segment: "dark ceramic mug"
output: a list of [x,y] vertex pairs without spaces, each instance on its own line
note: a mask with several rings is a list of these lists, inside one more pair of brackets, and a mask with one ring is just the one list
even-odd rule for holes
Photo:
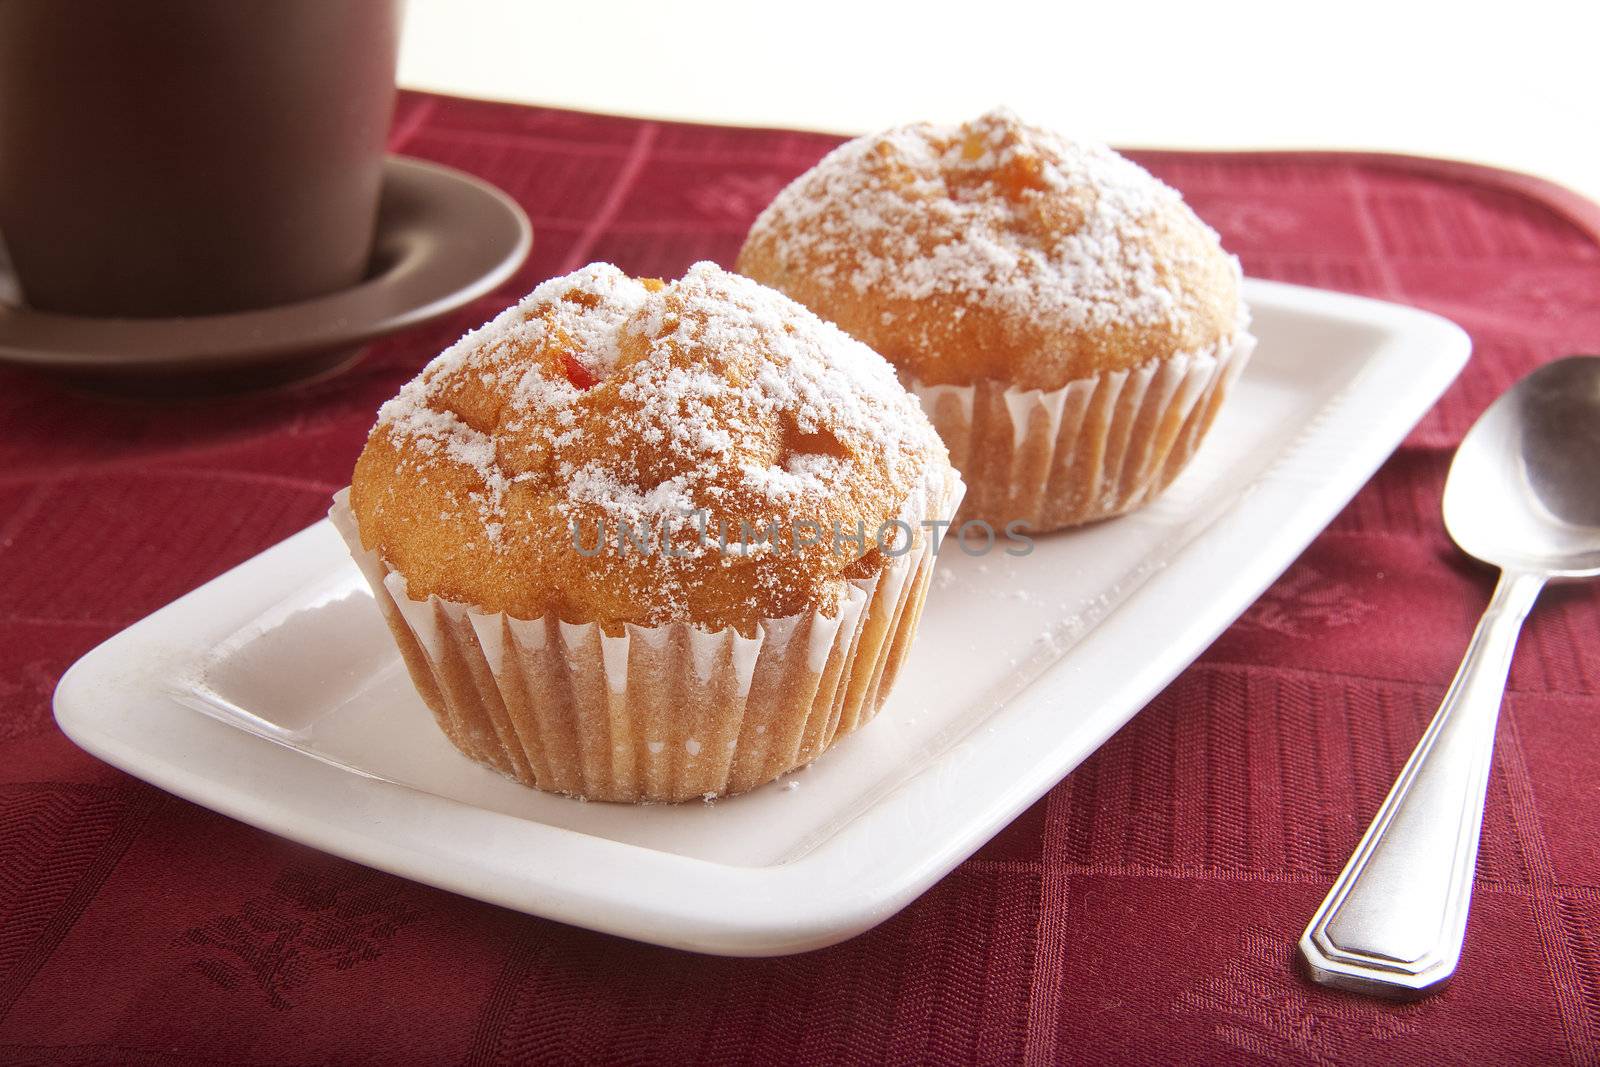
[[23,300],[31,307],[64,314],[150,317],[195,315],[274,306],[337,291],[361,280],[372,248],[386,137],[393,108],[400,0],[0,0],[0,229]]

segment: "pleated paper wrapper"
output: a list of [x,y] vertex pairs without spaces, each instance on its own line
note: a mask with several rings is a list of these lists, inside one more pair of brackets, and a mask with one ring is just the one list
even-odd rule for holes
[[1076,380],[1057,390],[1026,390],[991,380],[964,386],[907,382],[944,441],[968,488],[958,521],[985,520],[997,530],[1016,520],[1041,533],[1129,512],[1154,498],[1178,476],[1199,446],[1226,395],[1257,344],[1242,322],[1235,333],[1209,350],[1181,353],[1132,368]]
[[[871,720],[881,707],[912,643],[935,562],[931,538],[887,563],[877,576],[850,582],[836,616],[819,611],[760,621],[749,638],[730,628],[712,632],[687,623],[626,627],[621,635],[607,635],[596,623],[572,624],[551,616],[525,620],[438,598],[412,599],[403,577],[362,544],[345,489],[336,495],[330,515],[369,583],[417,689],[446,736],[465,755],[529,786],[594,800],[674,802],[744,792],[810,762],[841,737]],[[951,471],[941,483],[918,491],[901,516],[914,527],[923,519],[950,519],[962,495],[962,481]]]

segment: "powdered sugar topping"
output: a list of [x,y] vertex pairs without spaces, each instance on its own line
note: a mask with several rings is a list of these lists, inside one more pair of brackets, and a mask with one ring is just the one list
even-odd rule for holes
[[[865,516],[870,524],[891,516],[930,479],[944,477],[943,448],[920,409],[882,357],[779,293],[705,262],[670,284],[631,279],[610,264],[595,264],[548,282],[437,357],[380,410],[378,427],[417,460],[411,477],[427,478],[429,464],[444,462],[471,471],[474,490],[456,505],[474,507],[490,542],[510,552],[539,509],[553,510],[565,523],[591,524],[598,518],[679,542],[683,557],[655,555],[650,564],[670,595],[673,569],[687,572],[707,550],[694,522],[758,528],[831,513],[840,500],[873,500],[882,513]],[[759,543],[743,548],[744,558],[761,556]]]
[[1162,248],[1150,239],[1152,221],[1180,214],[1215,238],[1184,206],[1177,192],[1102,144],[1076,142],[1022,123],[1010,111],[996,110],[960,127],[917,124],[846,142],[784,190],[753,225],[747,249],[758,244],[790,271],[807,271],[824,287],[894,300],[921,301],[940,296],[955,303],[952,316],[978,306],[1049,320],[1077,330],[1120,325],[1176,325],[1191,311],[1177,275],[1191,249],[1181,245]]

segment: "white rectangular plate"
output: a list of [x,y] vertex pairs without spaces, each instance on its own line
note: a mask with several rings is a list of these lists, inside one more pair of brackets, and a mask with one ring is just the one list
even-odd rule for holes
[[1075,767],[1184,668],[1281,573],[1371,475],[1464,365],[1471,343],[1456,325],[1423,312],[1344,295],[1254,280],[1246,284],[1260,346],[1192,466],[1151,508],[1090,528],[1041,539],[1032,555],[967,557],[946,541],[915,647],[881,716],[804,770],[746,795],[709,804],[635,807],[573,801],[523,788],[467,760],[447,744],[411,687],[374,604],[337,534],[324,521],[274,547],[105,642],[67,672],[54,698],[58,724],[81,747],[130,773],[219,812],[364,864],[507,907],[663,945],[731,955],[775,955],[820,947],[862,932],[905,906]]

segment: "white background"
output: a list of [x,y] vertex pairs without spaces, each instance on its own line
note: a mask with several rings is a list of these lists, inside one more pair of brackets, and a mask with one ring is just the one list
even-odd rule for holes
[[402,85],[454,93],[642,116],[858,132],[918,119],[961,120],[999,103],[1070,134],[1133,147],[1335,147],[1372,148],[1468,159],[1542,174],[1600,200],[1600,0],[1511,0],[1501,3],[1350,0],[1254,2],[949,3],[727,0],[564,0],[410,0],[400,70]]

